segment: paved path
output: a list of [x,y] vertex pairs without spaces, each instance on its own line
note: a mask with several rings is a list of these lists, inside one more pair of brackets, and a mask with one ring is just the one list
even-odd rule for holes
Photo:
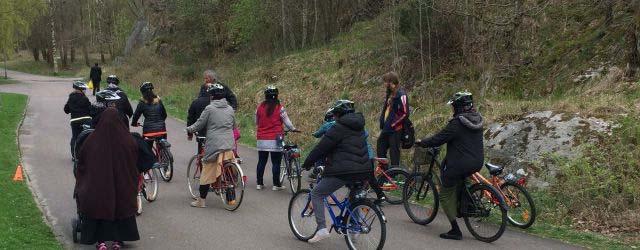
[[[183,134],[184,124],[174,119],[167,119],[169,138],[175,158],[176,171],[172,183],[160,183],[158,200],[152,203],[144,203],[144,213],[137,219],[142,240],[128,244],[129,248],[148,249],[346,249],[344,239],[335,235],[319,244],[313,245],[299,241],[291,234],[287,219],[287,208],[290,195],[287,191],[277,193],[270,190],[270,170],[265,178],[268,190],[255,191],[255,168],[257,152],[248,148],[240,148],[245,161],[243,168],[249,179],[248,186],[242,205],[237,212],[223,210],[218,199],[209,199],[207,209],[190,208],[188,204],[191,200],[187,194],[185,174],[187,161],[195,150],[194,142],[189,142]],[[9,71],[9,77],[22,82],[18,84],[0,85],[0,92],[24,93],[30,96],[26,118],[20,132],[20,138],[23,162],[39,204],[44,208],[47,218],[53,226],[54,232],[68,249],[94,249],[93,246],[74,245],[71,241],[70,222],[76,212],[72,191],[74,182],[68,144],[71,133],[63,107],[71,87],[72,79],[39,76]],[[438,234],[448,230],[448,224],[441,214],[432,225],[422,226],[412,223],[401,206],[384,206],[384,210],[388,219],[386,249],[566,249],[577,248],[558,241],[539,238],[509,229],[496,243],[488,244],[477,241],[463,228],[464,241],[451,241],[439,239]]]

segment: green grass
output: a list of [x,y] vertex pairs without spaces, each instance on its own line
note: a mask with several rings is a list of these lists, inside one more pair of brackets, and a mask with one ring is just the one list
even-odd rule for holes
[[16,182],[12,180],[16,167],[19,162],[19,152],[16,140],[16,128],[22,119],[27,100],[26,95],[0,93],[0,113],[2,117],[0,121],[0,191],[0,222],[0,249],[63,249],[51,230],[43,221],[43,215],[36,205],[30,191],[25,182]]
[[8,62],[7,67],[8,69],[23,72],[32,74],[53,76],[66,77],[73,77],[80,76],[84,73],[88,74],[89,68],[81,64],[77,63],[72,64],[69,69],[61,69],[56,75],[52,68],[45,61],[21,60],[14,61]]
[[13,80],[10,78],[7,79],[2,76],[1,78],[0,76],[0,85],[3,84],[11,84],[18,83],[14,80]]

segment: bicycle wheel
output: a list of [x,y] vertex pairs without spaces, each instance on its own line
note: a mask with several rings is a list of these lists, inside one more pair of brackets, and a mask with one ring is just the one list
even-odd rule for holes
[[492,242],[501,237],[505,230],[507,222],[507,210],[502,197],[496,189],[490,186],[483,184],[475,184],[468,190],[463,191],[461,199],[461,207],[460,209],[466,225],[470,233],[477,239],[484,242]]
[[405,210],[412,221],[418,224],[423,225],[431,223],[437,215],[439,204],[439,194],[431,179],[424,179],[424,177],[420,175],[412,175],[409,179],[403,189],[403,202]]
[[310,197],[310,189],[303,189],[299,191],[291,198],[288,209],[288,219],[290,227],[295,237],[302,241],[307,241],[315,235],[317,227]]
[[290,187],[292,194],[295,194],[301,187],[301,170],[300,165],[298,159],[294,158],[290,160],[290,168],[289,166],[290,173],[288,173],[288,178]]
[[187,169],[187,180],[188,190],[192,198],[195,199],[200,196],[199,195],[199,186],[200,180],[199,182],[201,172],[198,168],[198,157],[199,156],[195,155],[190,159]]
[[536,211],[533,199],[524,187],[515,183],[505,183],[501,186],[501,190],[504,194],[505,202],[509,207],[507,214],[508,220],[514,226],[525,229],[529,227],[534,223],[536,216]]
[[285,156],[284,158],[283,156],[283,160],[280,167],[279,180],[280,185],[282,185],[288,173],[287,172],[287,166],[289,162],[288,161]]
[[152,202],[156,200],[157,199],[158,191],[158,176],[159,174],[157,169],[151,169],[144,173],[143,172],[144,183],[143,190],[143,194],[145,198],[148,202]]
[[160,175],[164,182],[170,182],[172,178],[173,174],[173,156],[169,148],[163,147],[160,150],[159,162],[162,166],[159,170]]
[[347,220],[345,239],[349,249],[382,249],[386,240],[386,222],[384,216],[377,206],[372,203],[371,201],[362,199],[351,204]]
[[245,188],[245,184],[243,178],[243,174],[242,170],[238,164],[234,162],[228,162],[223,167],[221,180],[224,188],[221,190],[220,195],[224,208],[229,211],[233,211],[237,210],[242,202]]
[[398,205],[403,203],[403,194],[402,196],[403,189],[410,175],[406,170],[398,168],[393,168],[385,171],[386,177],[384,174],[379,176],[378,180],[378,184],[382,189],[386,197],[387,202],[394,205]]

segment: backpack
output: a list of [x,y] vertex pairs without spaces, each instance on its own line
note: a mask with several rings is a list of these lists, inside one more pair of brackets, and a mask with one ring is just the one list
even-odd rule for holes
[[415,142],[415,129],[413,124],[409,118],[406,118],[403,124],[403,127],[401,133],[401,147],[404,149],[408,149],[412,148]]

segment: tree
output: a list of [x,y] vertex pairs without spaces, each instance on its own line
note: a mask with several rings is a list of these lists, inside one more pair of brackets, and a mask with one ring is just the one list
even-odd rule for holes
[[9,55],[12,54],[17,42],[28,37],[29,28],[31,21],[35,17],[42,11],[42,2],[38,0],[0,0],[0,5],[2,8],[0,11],[0,53],[3,53],[5,64],[5,79],[6,77],[6,61]]

